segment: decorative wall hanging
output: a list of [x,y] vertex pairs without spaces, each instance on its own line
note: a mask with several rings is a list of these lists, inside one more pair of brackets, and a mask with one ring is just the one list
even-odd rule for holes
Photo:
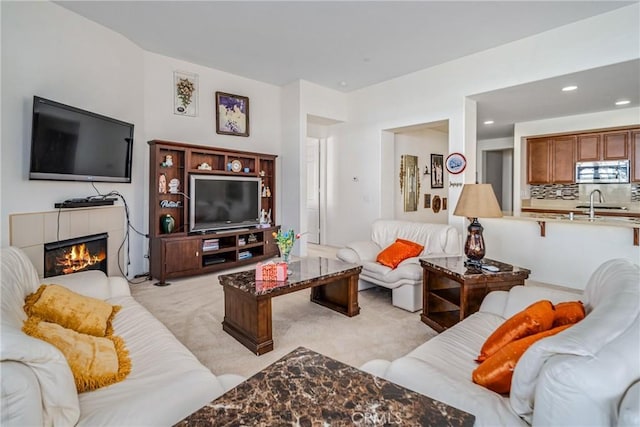
[[173,85],[174,99],[174,114],[193,117],[197,116],[198,98],[198,75],[190,73],[178,71],[174,71]]
[[404,212],[417,211],[418,207],[420,186],[419,180],[418,157],[411,155],[401,155],[400,180],[401,191],[404,196]]
[[427,209],[431,207],[431,194],[424,194],[424,208],[428,208]]
[[452,174],[459,174],[463,172],[466,166],[466,159],[463,154],[455,152],[449,155],[446,160],[446,167],[448,172]]
[[443,177],[443,155],[439,154],[431,154],[431,188],[444,188]]
[[249,98],[247,97],[220,92],[215,92],[216,102],[216,132],[219,134],[249,137]]
[[447,200],[446,196],[445,198],[444,196],[442,199],[442,211],[447,210],[447,204],[448,206]]
[[441,200],[440,196],[437,196],[437,195],[433,197],[432,208],[434,213],[439,213],[441,208]]

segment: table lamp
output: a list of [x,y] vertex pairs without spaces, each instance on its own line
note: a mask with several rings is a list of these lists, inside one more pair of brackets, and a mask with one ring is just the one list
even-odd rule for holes
[[478,221],[478,217],[489,218],[497,218],[502,217],[502,212],[492,188],[491,184],[464,184],[461,195],[454,212],[454,216],[463,216],[468,218],[471,222],[468,228],[468,234],[464,249],[464,252],[467,257],[466,266],[478,268],[482,267],[482,260],[485,255],[485,245],[482,233],[484,229]]

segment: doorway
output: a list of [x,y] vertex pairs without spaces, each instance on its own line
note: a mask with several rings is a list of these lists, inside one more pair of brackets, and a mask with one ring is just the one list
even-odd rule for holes
[[512,197],[513,185],[513,149],[486,150],[481,151],[482,155],[482,172],[480,182],[491,184],[501,209],[505,213],[510,213],[513,209],[513,201]]
[[307,137],[306,144],[306,159],[307,181],[306,197],[307,199],[307,243],[321,244],[321,176],[321,140],[318,138]]

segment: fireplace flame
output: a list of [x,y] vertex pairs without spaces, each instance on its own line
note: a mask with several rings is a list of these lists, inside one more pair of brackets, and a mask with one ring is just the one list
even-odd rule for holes
[[63,255],[63,257],[57,257],[57,263],[62,269],[63,274],[69,274],[84,270],[90,266],[101,262],[106,258],[106,254],[102,252],[96,255],[92,255],[84,243],[82,244],[73,245],[68,252]]

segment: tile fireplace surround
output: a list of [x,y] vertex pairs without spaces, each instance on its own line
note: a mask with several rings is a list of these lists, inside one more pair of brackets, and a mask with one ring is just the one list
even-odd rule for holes
[[[41,212],[14,214],[10,214],[10,245],[21,248],[29,258],[35,267],[40,277],[44,277],[44,244],[52,242],[101,233],[108,233],[108,276],[122,276],[118,267],[118,250],[124,238],[126,224],[125,219],[124,206],[108,206],[101,207],[66,209]],[[122,257],[120,265],[124,265]],[[58,214],[59,216],[59,232],[58,229]]]

